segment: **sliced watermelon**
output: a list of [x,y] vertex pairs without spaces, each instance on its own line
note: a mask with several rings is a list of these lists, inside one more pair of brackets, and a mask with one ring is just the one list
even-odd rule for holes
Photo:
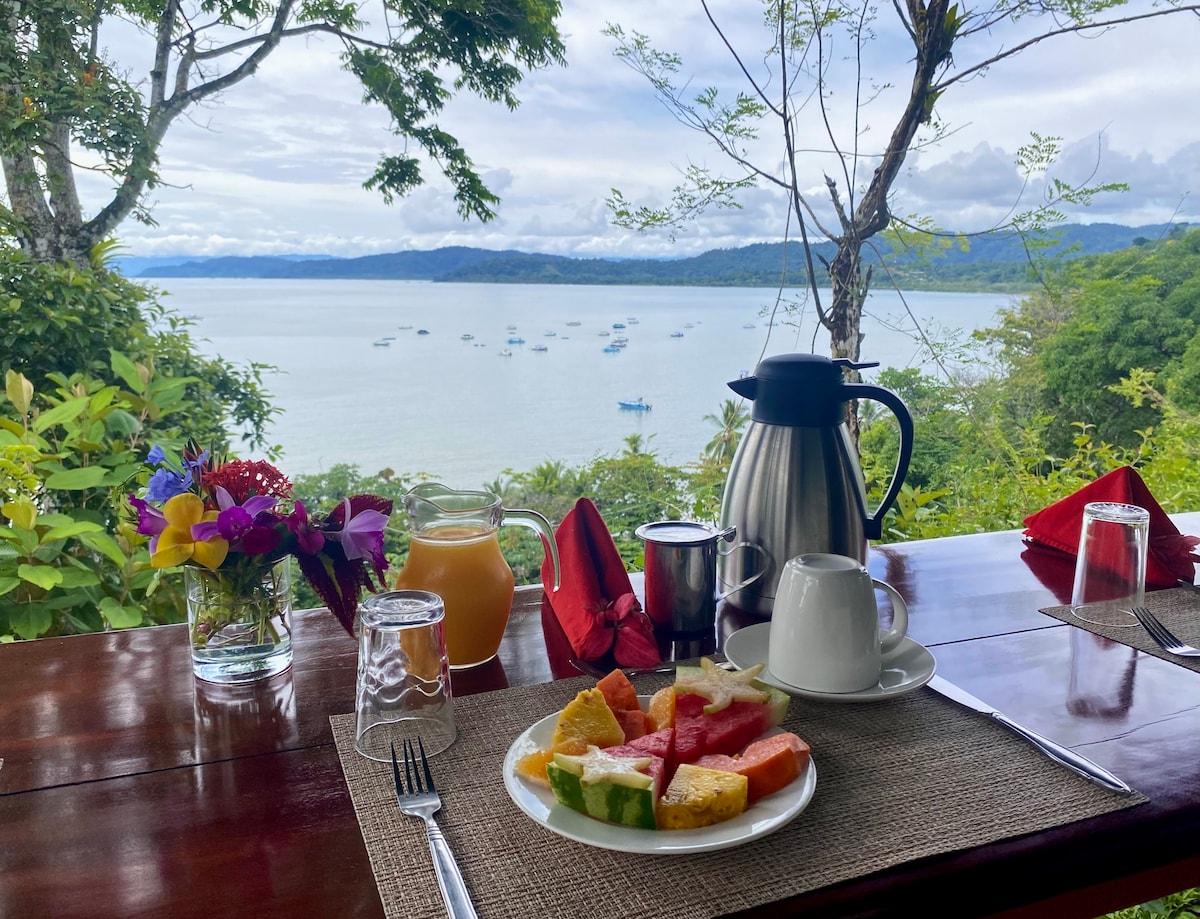
[[614,714],[624,733],[624,737],[627,742],[644,736],[651,732],[652,724],[648,716],[640,709],[630,709],[628,710],[614,710]]
[[703,709],[708,700],[694,694],[678,695],[676,703],[675,754],[678,763],[695,763],[701,756],[709,754],[736,754],[766,730],[771,713],[769,704],[734,700],[727,708],[711,714],[704,714]]
[[664,789],[674,775],[676,763],[674,749],[674,728],[667,728],[638,738],[621,745],[606,748],[605,751],[613,755],[634,757],[649,756],[664,765],[662,786]]

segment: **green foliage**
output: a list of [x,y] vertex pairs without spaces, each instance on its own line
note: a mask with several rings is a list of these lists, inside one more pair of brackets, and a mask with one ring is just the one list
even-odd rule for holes
[[[199,441],[227,447],[231,431],[242,431],[242,440],[252,449],[269,448],[266,431],[275,412],[262,381],[270,366],[256,363],[241,369],[221,359],[199,356],[185,320],[159,303],[153,290],[102,268],[78,267],[67,263],[43,264],[10,247],[0,245],[0,372],[15,370],[40,387],[53,374],[61,386],[63,373],[81,375],[121,387],[135,397],[134,411],[149,434],[161,429],[165,415],[173,415],[169,424],[186,429]],[[113,351],[125,356],[117,365],[109,357]],[[150,376],[156,379],[151,391],[146,389]]]
[[1200,916],[1200,887],[1189,889],[1143,904],[1107,914],[1106,919],[1195,919]]

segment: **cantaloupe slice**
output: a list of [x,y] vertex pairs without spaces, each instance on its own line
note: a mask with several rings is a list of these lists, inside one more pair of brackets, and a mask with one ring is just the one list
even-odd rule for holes
[[667,686],[652,695],[648,705],[647,713],[651,723],[651,733],[675,726],[675,708],[676,692],[674,686]]
[[718,754],[702,756],[697,761],[696,765],[721,771],[728,771],[746,776],[748,781],[748,803],[750,804],[787,786],[798,777],[810,758],[810,747],[794,733],[782,733],[754,741],[748,745],[740,755],[732,756]]
[[623,730],[609,707],[600,689],[582,690],[561,712],[552,735],[550,751],[580,756],[586,752],[589,744],[602,748],[622,744],[625,738]]
[[639,703],[636,690],[624,672],[618,668],[612,671],[598,681],[596,688],[601,690],[610,708],[614,713],[620,711],[640,710]]

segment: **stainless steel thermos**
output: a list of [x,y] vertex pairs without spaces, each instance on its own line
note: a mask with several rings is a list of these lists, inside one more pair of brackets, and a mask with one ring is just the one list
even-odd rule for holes
[[[844,382],[843,368],[858,370],[874,366],[798,352],[771,357],[759,363],[753,375],[729,382],[730,388],[752,402],[751,420],[732,461],[722,504],[721,527],[734,527],[740,539],[762,551],[741,550],[719,557],[719,590],[725,592],[761,570],[763,576],[729,594],[728,603],[759,616],[770,616],[783,564],[799,554],[818,552],[845,555],[866,562],[867,540],[881,538],[883,517],[898,496],[911,460],[913,433],[912,415],[893,391],[872,384]],[[862,471],[844,419],[845,403],[853,398],[880,401],[896,415],[900,430],[900,447],[897,464],[886,494],[874,513],[868,512]]]

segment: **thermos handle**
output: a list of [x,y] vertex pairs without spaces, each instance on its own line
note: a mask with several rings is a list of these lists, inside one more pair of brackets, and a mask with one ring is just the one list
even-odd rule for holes
[[844,400],[864,398],[880,402],[892,410],[898,420],[900,428],[900,447],[895,470],[887,492],[874,514],[867,514],[864,506],[864,533],[867,539],[882,539],[883,518],[898,496],[905,479],[912,455],[914,429],[911,414],[899,396],[890,390],[873,384],[849,383],[842,386]]

